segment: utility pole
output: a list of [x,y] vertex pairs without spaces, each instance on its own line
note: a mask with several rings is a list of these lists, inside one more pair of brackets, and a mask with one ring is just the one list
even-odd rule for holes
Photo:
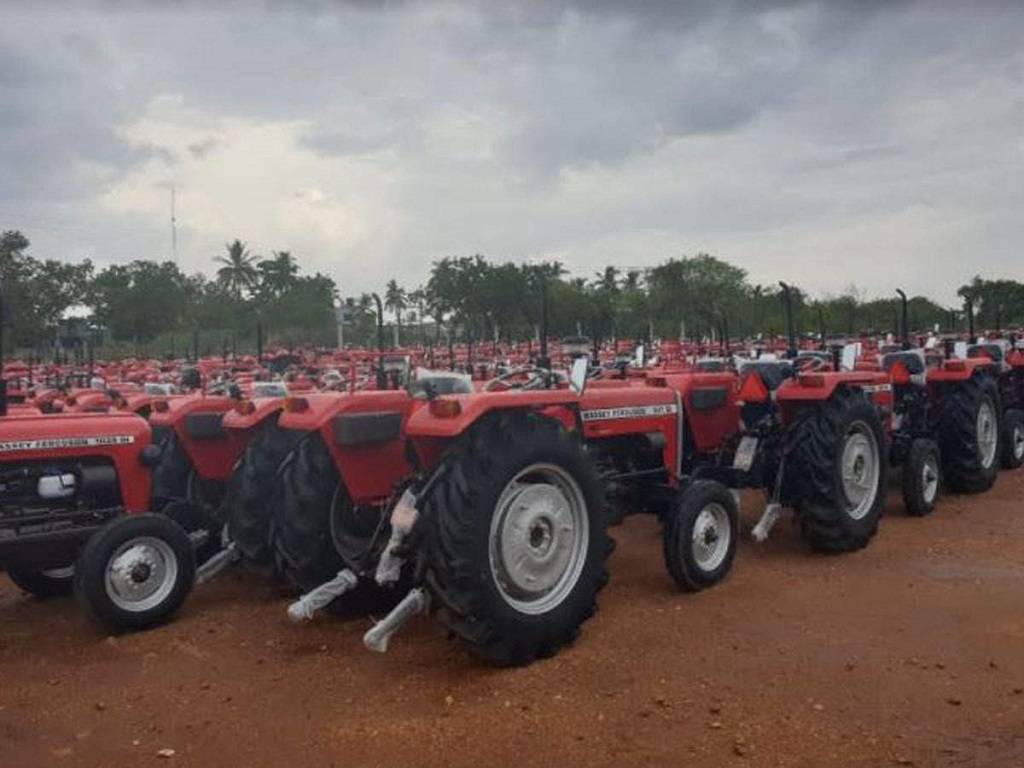
[[176,230],[176,190],[174,184],[171,187],[171,202],[170,206],[171,218],[171,229],[172,251],[173,261],[176,266],[178,265],[177,235]]

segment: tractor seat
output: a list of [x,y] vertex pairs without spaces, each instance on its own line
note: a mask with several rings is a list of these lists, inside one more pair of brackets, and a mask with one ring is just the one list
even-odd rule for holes
[[753,361],[743,365],[743,371],[750,369],[757,373],[769,391],[774,391],[787,379],[795,377],[795,371],[789,360],[772,362],[763,362]]
[[920,350],[908,350],[904,351],[895,352],[884,355],[882,362],[882,367],[885,372],[890,372],[893,366],[897,362],[901,362],[911,375],[917,375],[926,373],[926,364],[924,356]]
[[985,344],[977,344],[969,346],[967,352],[967,358],[974,358],[987,357],[999,364],[1003,363],[1005,356],[1003,347],[999,344],[987,343]]

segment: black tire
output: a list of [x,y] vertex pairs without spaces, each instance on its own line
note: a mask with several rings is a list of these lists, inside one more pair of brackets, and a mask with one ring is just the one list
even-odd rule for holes
[[[192,545],[186,532],[172,520],[160,514],[135,514],[118,518],[108,523],[90,538],[76,561],[74,587],[76,595],[89,615],[98,622],[115,631],[139,630],[166,622],[179,609],[194,585],[196,564]],[[166,550],[159,561],[167,564],[167,581],[159,581],[151,602],[132,607],[129,601],[117,601],[107,583],[108,566],[123,548],[143,539],[159,543]],[[144,579],[153,572],[144,564],[139,578]]]
[[[884,502],[886,475],[886,449],[881,421],[876,408],[862,391],[841,387],[826,401],[802,408],[796,415],[785,436],[786,454],[785,481],[787,503],[795,509],[802,536],[815,550],[828,553],[850,552],[865,547],[876,533]],[[851,510],[842,476],[842,465],[844,450],[853,437],[851,430],[873,445],[876,482],[866,490],[865,502]]]
[[[596,469],[579,442],[555,421],[532,413],[504,413],[484,419],[454,444],[444,459],[448,466],[422,508],[430,544],[427,580],[438,607],[438,619],[478,657],[492,664],[504,666],[521,665],[552,655],[577,637],[580,626],[596,612],[596,595],[608,580],[605,562],[613,546],[608,538],[604,494]],[[499,586],[491,551],[491,528],[500,498],[515,478],[532,479],[522,471],[535,469],[534,482],[522,484],[541,493],[552,485],[540,482],[544,471],[561,478],[563,498],[570,492],[576,501],[568,503],[580,526],[586,520],[588,537],[568,540],[573,551],[548,593],[555,602],[546,610],[523,611],[509,603],[511,586]],[[507,510],[515,506],[506,498]]]
[[318,434],[314,433],[303,438],[285,461],[280,478],[281,494],[273,511],[271,536],[276,567],[289,585],[301,592],[307,592],[335,576],[346,565],[332,544],[330,529],[331,500],[340,486],[340,479],[327,448]]
[[999,468],[999,423],[994,426],[994,438],[998,441],[995,450],[987,464],[979,440],[977,423],[979,412],[983,407],[990,408],[994,418],[999,418],[999,394],[995,381],[989,375],[975,375],[966,381],[945,387],[941,395],[939,421],[937,427],[943,464],[943,476],[950,489],[962,493],[976,493],[988,490],[995,482]]
[[185,499],[188,494],[189,476],[193,469],[192,464],[173,431],[170,431],[167,437],[160,442],[160,456],[151,473],[151,509],[155,512],[162,511],[168,504]]
[[277,429],[275,424],[266,424],[248,443],[239,463],[233,471],[224,511],[230,537],[245,558],[264,565],[271,561],[270,530],[272,511],[279,502],[280,484],[278,468],[301,433],[290,430]]
[[904,504],[907,514],[920,517],[930,514],[934,509],[941,481],[941,460],[937,444],[931,439],[914,439],[911,444],[902,467],[902,476],[901,481]]
[[1024,411],[1017,409],[1007,409],[1003,415],[1003,436],[1002,467],[1009,469],[1015,469],[1024,464]]
[[[666,516],[663,532],[663,552],[666,568],[679,587],[686,592],[696,592],[712,586],[723,580],[730,571],[734,559],[739,529],[738,508],[734,496],[725,485],[716,481],[700,480],[693,483],[681,493],[673,507]],[[701,549],[712,543],[721,548],[709,553]],[[703,528],[708,521],[714,525],[706,529],[704,534],[697,530],[698,520]],[[701,513],[706,511],[714,519],[709,521]],[[727,537],[727,541],[723,544],[720,539]]]
[[[72,593],[74,579],[73,568],[69,566],[64,569],[26,569],[16,568],[7,570],[7,576],[22,590],[34,596],[43,599],[64,596]],[[56,572],[65,570],[69,572],[57,574]]]

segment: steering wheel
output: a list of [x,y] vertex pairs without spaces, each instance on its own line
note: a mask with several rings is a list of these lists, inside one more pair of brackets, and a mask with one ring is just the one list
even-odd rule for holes
[[544,386],[549,374],[547,370],[532,365],[528,365],[513,369],[489,381],[483,388],[485,392],[499,392],[514,389],[535,389]]
[[826,361],[819,357],[815,356],[798,357],[794,361],[794,366],[799,373],[810,372],[816,372],[824,369],[827,365]]

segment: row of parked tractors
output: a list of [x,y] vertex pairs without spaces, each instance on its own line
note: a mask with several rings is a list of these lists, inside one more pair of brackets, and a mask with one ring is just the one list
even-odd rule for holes
[[652,513],[661,521],[665,567],[680,589],[691,592],[714,586],[730,572],[740,532],[738,501],[741,489],[762,490],[766,507],[752,534],[763,540],[783,510],[791,509],[800,533],[812,550],[838,554],[864,548],[876,533],[892,471],[899,471],[907,514],[928,515],[943,485],[955,492],[982,492],[994,483],[999,469],[1024,463],[1024,347],[1012,336],[913,345],[904,320],[902,337],[894,344],[857,342],[800,350],[791,328],[785,352],[650,363],[595,365],[583,354],[565,371],[554,370],[541,358],[480,383],[457,373],[398,366],[368,386],[341,391],[197,390],[187,394],[152,393],[143,410],[126,405],[83,412],[4,403],[0,423],[0,566],[22,588],[41,597],[74,591],[93,618],[118,631],[149,627],[172,617],[194,586],[243,558],[293,587],[292,619],[311,618],[316,611],[359,591],[389,612],[364,637],[368,648],[384,651],[395,631],[414,614],[431,613],[477,656],[499,665],[520,665],[558,652],[595,611],[612,545],[608,529],[628,513]]

